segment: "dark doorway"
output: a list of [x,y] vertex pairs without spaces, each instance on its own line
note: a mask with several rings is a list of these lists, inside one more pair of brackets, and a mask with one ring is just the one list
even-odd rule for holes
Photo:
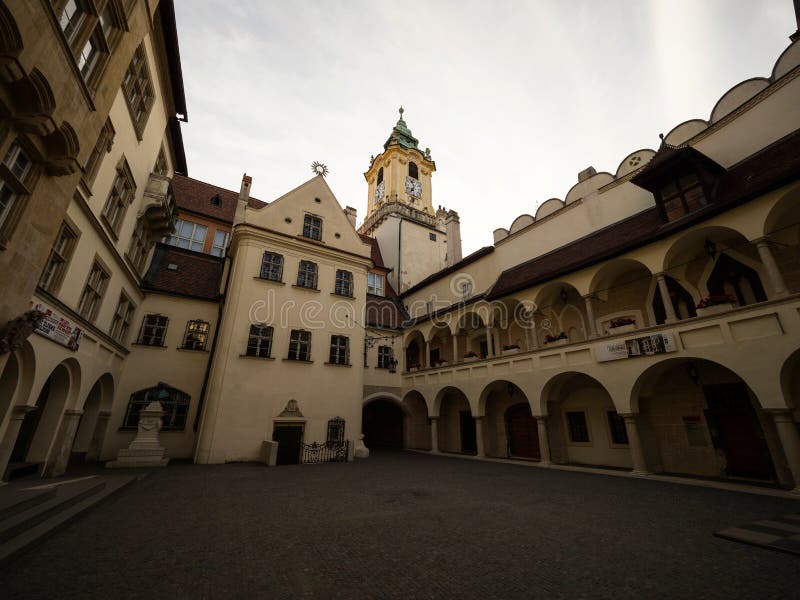
[[753,407],[745,384],[740,383],[703,386],[708,408],[705,412],[711,436],[715,447],[723,451],[727,460],[726,472],[730,476],[774,480],[774,471],[771,458],[760,423]]
[[[694,300],[691,295],[683,286],[670,276],[665,276],[665,281],[667,286],[668,292],[675,314],[678,319],[685,319],[697,316],[695,304]],[[662,325],[666,320],[666,310],[664,306],[659,288],[656,287],[652,303],[655,318],[657,323]]]
[[299,464],[303,432],[303,425],[276,425],[273,431],[272,440],[278,442],[278,450],[276,464],[280,465]]
[[532,415],[529,404],[517,404],[508,409],[505,416],[506,422],[509,456],[536,459],[540,459],[540,452],[536,419]]
[[470,411],[460,411],[459,414],[460,421],[461,445],[461,452],[468,454],[477,454],[477,440],[475,423]]
[[52,376],[45,383],[37,399],[36,405],[36,409],[31,411],[26,414],[20,427],[16,442],[12,451],[9,463],[20,463],[25,462],[27,457],[41,417],[46,407],[50,392]]
[[766,301],[766,295],[757,272],[753,269],[741,263],[723,252],[719,257],[708,279],[707,285],[711,295],[732,295],[736,300],[738,305],[742,306],[758,302]]
[[367,448],[403,448],[404,427],[404,417],[402,409],[393,401],[385,399],[379,399],[366,404],[362,410],[362,431],[364,435],[364,442]]

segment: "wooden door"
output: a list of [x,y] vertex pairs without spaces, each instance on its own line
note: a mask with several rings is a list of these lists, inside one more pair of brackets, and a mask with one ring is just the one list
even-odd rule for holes
[[508,409],[506,413],[506,424],[509,455],[518,457],[540,459],[540,453],[537,423],[531,412],[530,407],[526,404],[519,404]]
[[469,454],[477,454],[477,440],[475,423],[470,411],[460,411],[459,415],[460,419],[461,447],[461,452]]
[[272,439],[279,443],[276,464],[279,465],[298,464],[300,460],[300,454],[303,431],[302,425],[281,425],[274,428]]

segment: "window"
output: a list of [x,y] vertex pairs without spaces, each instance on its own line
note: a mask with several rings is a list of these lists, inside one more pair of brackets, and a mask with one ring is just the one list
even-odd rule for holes
[[95,33],[94,32],[86,42],[80,52],[77,59],[79,69],[85,80],[88,80],[99,58],[101,50]]
[[203,252],[207,230],[207,226],[177,218],[174,235],[163,238],[165,242],[170,245],[199,252]]
[[264,252],[261,268],[260,275],[261,278],[273,281],[282,281],[283,260],[283,256],[272,252]]
[[290,335],[289,352],[288,359],[293,360],[306,361],[310,361],[310,349],[311,333],[304,330],[292,330]]
[[209,323],[201,320],[188,320],[181,348],[191,350],[205,350],[206,346],[209,328]]
[[141,345],[156,346],[164,346],[166,332],[168,321],[168,317],[157,314],[146,314],[143,320],[139,336],[137,343]]
[[626,445],[629,443],[624,418],[619,415],[616,411],[607,411],[607,414],[611,437],[612,443],[619,445]]
[[349,338],[346,336],[336,335],[332,335],[330,344],[329,363],[334,364],[345,365],[349,365]]
[[315,240],[321,240],[321,236],[322,222],[321,218],[310,215],[305,215],[303,230],[303,236]]
[[97,262],[94,262],[78,305],[78,311],[81,316],[90,321],[95,319],[110,276]]
[[131,300],[123,293],[120,296],[111,324],[109,334],[112,338],[121,343],[125,341],[135,309],[135,307]]
[[383,182],[384,176],[384,171],[383,167],[380,167],[377,176],[377,185],[379,185]]
[[177,430],[183,430],[186,424],[190,400],[190,396],[174,388],[167,386],[154,387],[138,391],[131,395],[122,426],[125,429],[136,429],[138,425],[140,412],[148,406],[152,401],[158,401],[165,413],[162,417],[162,431]]
[[218,194],[213,195],[210,200],[211,205],[218,207],[222,206],[222,199],[220,195]]
[[121,36],[122,26],[117,16],[116,0],[93,0],[91,9],[87,8],[85,0],[67,0],[58,18],[60,26],[82,76],[87,85],[94,86],[97,82],[101,71],[111,51]]
[[367,293],[382,296],[384,295],[384,277],[382,274],[374,273],[368,273],[368,278]]
[[160,150],[155,164],[153,170],[153,172],[159,175],[164,176],[168,176],[169,170],[163,145]]
[[20,214],[22,206],[19,201],[21,197],[29,193],[27,186],[31,184],[33,169],[33,162],[18,143],[13,142],[3,160],[0,172],[0,233],[2,238],[7,238],[16,221],[14,217]]
[[672,181],[660,188],[659,192],[662,206],[668,221],[675,220],[699,209],[707,204],[703,189],[696,174],[690,173]]
[[76,0],[68,0],[65,5],[59,19],[60,26],[68,42],[72,42],[79,28],[79,26],[84,16],[84,12],[82,8]]
[[135,52],[123,80],[123,88],[131,117],[140,140],[154,100],[154,94],[144,45],[142,42]]
[[378,361],[377,368],[384,369],[390,369],[392,366],[392,361],[393,355],[391,346],[378,346]]
[[297,286],[312,289],[316,289],[317,285],[317,264],[309,261],[301,260],[298,271]]
[[344,441],[345,425],[345,420],[340,417],[337,417],[328,421],[326,443],[331,444],[341,443]]
[[128,252],[128,256],[137,273],[141,274],[151,245],[149,239],[148,230],[142,217],[139,217],[136,227],[132,235]]
[[117,168],[117,173],[110,193],[102,212],[102,215],[107,223],[111,228],[114,234],[118,234],[128,206],[132,202],[135,190],[134,180],[126,160],[123,158]]
[[61,282],[72,251],[74,247],[77,236],[66,223],[63,223],[51,251],[41,277],[39,285],[44,289],[52,293],[56,291]]
[[211,254],[220,257],[225,257],[229,237],[229,233],[222,230],[216,230],[214,234],[213,242],[211,250]]
[[84,165],[84,180],[90,185],[94,181],[101,162],[102,155],[110,151],[112,148],[115,132],[110,119],[108,119],[101,130],[95,145]]
[[334,293],[338,295],[353,297],[353,275],[350,271],[338,270],[336,272],[335,290]]
[[588,427],[587,425],[585,412],[580,411],[571,411],[566,413],[567,425],[570,442],[585,443],[590,442]]
[[436,242],[437,240],[437,235],[433,233],[429,233],[429,237],[430,241]]
[[271,353],[272,340],[273,336],[273,327],[260,324],[251,324],[249,334],[246,355],[250,356],[266,358],[270,357]]
[[416,163],[412,161],[413,162],[409,162],[409,166],[408,173],[409,176],[415,179],[419,179],[418,170]]

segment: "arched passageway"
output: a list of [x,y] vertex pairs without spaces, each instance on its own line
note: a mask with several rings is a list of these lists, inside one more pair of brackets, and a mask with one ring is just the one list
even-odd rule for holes
[[431,428],[427,405],[422,395],[419,392],[411,390],[403,399],[403,403],[406,408],[408,413],[405,421],[405,448],[431,450]]
[[113,396],[113,379],[108,373],[99,378],[88,394],[83,406],[83,410],[73,443],[69,460],[70,464],[80,464],[84,462],[99,460],[108,423]]
[[456,388],[449,387],[439,392],[439,422],[438,427],[439,449],[444,452],[471,454],[476,454],[478,449],[475,421],[473,417],[469,403],[465,394]]
[[488,456],[521,458],[526,459],[540,459],[540,450],[537,423],[532,413],[528,399],[520,388],[509,381],[502,380],[489,383],[480,396],[485,402],[485,412],[483,432],[485,436],[485,451]]
[[362,407],[362,431],[364,435],[364,442],[368,449],[381,448],[404,448],[404,412],[396,401],[385,398],[379,398],[369,402]]
[[738,375],[721,365],[702,359],[673,359],[654,365],[642,374],[636,384],[633,401],[638,401],[640,429],[645,459],[651,471],[709,477],[740,478],[773,481],[777,478],[774,458],[782,452],[773,421],[761,408],[756,396]]

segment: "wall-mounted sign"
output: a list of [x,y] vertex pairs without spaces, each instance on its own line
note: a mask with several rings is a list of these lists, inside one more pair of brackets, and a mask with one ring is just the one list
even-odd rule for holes
[[72,350],[78,350],[82,330],[72,322],[50,308],[41,304],[37,304],[36,310],[43,312],[45,316],[41,320],[35,332]]
[[595,359],[599,362],[603,362],[641,356],[669,353],[677,351],[673,335],[669,333],[656,333],[650,335],[607,343],[595,344],[594,351]]

